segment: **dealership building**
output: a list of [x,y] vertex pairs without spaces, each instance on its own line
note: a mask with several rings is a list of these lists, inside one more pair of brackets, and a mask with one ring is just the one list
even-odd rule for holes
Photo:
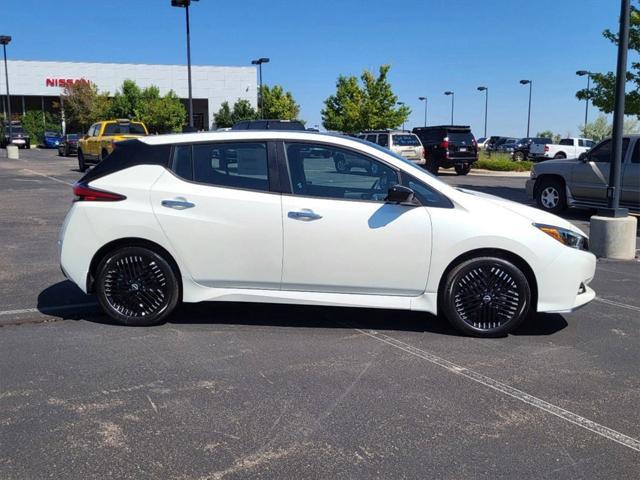
[[[11,110],[14,119],[30,110],[60,113],[61,100],[60,96],[68,83],[87,82],[95,84],[100,92],[109,92],[112,96],[127,79],[135,81],[139,87],[158,86],[161,96],[172,90],[180,97],[186,108],[188,101],[188,86],[187,69],[185,65],[166,65],[37,61],[8,60],[8,67]],[[200,130],[211,129],[214,114],[225,100],[232,104],[239,99],[247,99],[255,108],[257,99],[257,72],[255,66],[192,66],[192,89],[194,120],[194,126]],[[1,109],[5,117],[7,113],[6,90],[4,79],[4,65],[1,69],[0,95],[2,104]]]

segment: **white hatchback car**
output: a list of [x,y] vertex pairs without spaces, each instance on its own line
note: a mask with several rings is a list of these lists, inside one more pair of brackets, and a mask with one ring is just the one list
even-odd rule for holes
[[[488,195],[452,188],[391,151],[350,137],[295,131],[233,131],[145,137],[118,143],[113,153],[89,172],[73,187],[76,197],[59,236],[62,271],[85,292],[95,292],[105,313],[127,325],[151,325],[166,319],[178,302],[244,301],[418,310],[443,315],[459,330],[477,336],[501,336],[514,329],[533,312],[568,312],[589,302],[596,295],[588,285],[595,272],[595,257],[589,252],[585,235],[570,223],[552,214]],[[371,164],[370,168],[338,173],[333,159],[346,155]]]

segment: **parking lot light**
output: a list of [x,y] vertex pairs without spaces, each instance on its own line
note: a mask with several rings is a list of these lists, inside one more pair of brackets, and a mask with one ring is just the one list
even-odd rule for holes
[[428,101],[427,97],[423,96],[421,96],[417,98],[421,101],[424,101],[424,125],[426,128],[427,124],[427,101]]
[[260,119],[264,119],[263,101],[262,88],[262,63],[269,63],[270,59],[265,57],[262,57],[251,61],[251,65],[258,65],[259,73],[258,99],[259,103],[260,115]]
[[185,8],[186,27],[187,47],[187,56],[188,78],[188,108],[189,126],[189,130],[193,131],[194,127],[193,120],[193,110],[192,87],[191,65],[190,48],[190,30],[189,11],[189,7],[192,1],[200,1],[198,0],[171,0],[171,6],[176,7]]
[[488,103],[488,91],[489,91],[488,87],[484,86],[481,86],[477,87],[478,92],[479,91],[484,91],[485,93],[485,104],[484,125],[484,138],[487,138],[487,125]]
[[585,110],[585,121],[584,119],[585,131],[587,126],[588,120],[588,112],[590,97],[590,80],[592,73],[592,72],[585,70],[578,70],[577,72],[576,70],[576,75],[581,76],[587,76],[587,90]]
[[530,127],[531,107],[532,85],[532,80],[520,80],[519,84],[525,85],[529,84],[529,94],[528,111],[527,130],[526,137],[529,137],[530,131]]
[[12,140],[12,128],[11,117],[12,119],[10,100],[10,95],[8,75],[7,62],[6,45],[9,44],[12,38],[11,36],[4,35],[0,35],[0,43],[3,47],[5,72],[6,90],[8,118],[9,132],[9,142],[13,141]]
[[453,125],[454,121],[454,102],[455,92],[451,91],[445,91],[444,94],[448,96],[451,96],[451,125]]

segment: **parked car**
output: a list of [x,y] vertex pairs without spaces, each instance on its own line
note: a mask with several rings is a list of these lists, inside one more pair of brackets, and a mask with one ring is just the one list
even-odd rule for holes
[[[439,313],[464,333],[480,336],[504,336],[535,312],[570,311],[592,300],[596,293],[587,285],[595,272],[595,256],[587,251],[587,237],[570,222],[540,210],[485,194],[451,187],[388,149],[352,138],[299,131],[245,132],[230,131],[144,137],[120,142],[112,154],[85,175],[74,187],[76,198],[64,222],[59,240],[62,271],[85,292],[94,292],[106,314],[126,325],[151,325],[165,320],[179,302],[240,301],[399,309]],[[340,154],[356,156],[372,165],[367,173],[344,175],[331,168],[331,159]],[[231,166],[219,161],[232,148],[238,164]],[[326,149],[329,155],[307,156],[311,149]]]
[[44,132],[42,146],[44,148],[58,148],[62,137],[61,133],[48,131]]
[[506,153],[511,154],[514,152],[516,145],[517,139],[515,138],[508,138],[507,140],[497,146],[496,151],[498,153]]
[[358,138],[375,143],[390,150],[419,165],[424,165],[426,161],[425,156],[425,151],[418,137],[414,134],[410,132],[399,130],[381,130],[379,131],[367,131],[357,135]]
[[297,130],[302,131],[307,130],[302,122],[295,120],[248,120],[238,122],[233,125],[232,130]]
[[496,136],[491,136],[485,143],[485,149],[487,152],[491,152],[496,151],[499,146],[509,140],[512,137]]
[[576,159],[583,153],[589,150],[595,143],[593,140],[584,138],[564,138],[557,144],[550,143],[544,144],[533,144],[530,148],[530,156],[535,159],[542,160],[551,158],[556,159]]
[[548,138],[536,137],[525,137],[527,138],[522,138],[516,141],[512,154],[512,158],[516,161],[521,161],[529,159],[529,153],[531,144],[545,144],[552,143],[552,139]]
[[[526,185],[527,193],[534,199],[539,208],[556,214],[569,207],[602,207],[607,205],[607,192],[610,170],[611,139],[606,139],[587,152],[582,153],[579,159],[566,159],[549,161],[535,164],[531,172],[531,176]],[[640,214],[640,135],[628,135],[623,138],[623,155],[620,205]]]
[[84,172],[89,164],[96,164],[103,160],[113,151],[115,142],[127,139],[140,137],[148,135],[148,131],[145,125],[141,122],[131,121],[127,119],[101,121],[94,124],[90,127],[88,133],[78,140],[77,149],[79,171]]
[[11,130],[8,123],[4,122],[2,132],[0,136],[0,148],[4,148],[8,145],[14,145],[19,148],[26,149],[30,148],[30,137],[27,132],[25,132],[22,126],[19,122],[11,122]]
[[412,130],[419,138],[425,149],[426,167],[432,173],[436,176],[440,168],[454,168],[458,175],[465,175],[470,171],[471,165],[478,160],[478,148],[474,137],[469,126],[461,126],[445,125],[443,126],[417,127]]
[[70,134],[63,135],[59,144],[58,149],[58,155],[63,156],[69,156],[73,154],[77,154],[77,147],[79,139],[83,136],[81,135],[83,134],[76,133]]
[[481,137],[477,139],[476,138],[476,142],[479,150],[486,148],[486,145],[489,139],[489,137]]

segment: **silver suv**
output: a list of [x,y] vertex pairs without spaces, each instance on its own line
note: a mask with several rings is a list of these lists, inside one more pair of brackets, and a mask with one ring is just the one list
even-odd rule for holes
[[[589,151],[581,154],[578,159],[551,160],[535,164],[531,172],[531,176],[526,185],[528,195],[535,200],[539,208],[554,213],[560,212],[568,207],[578,206],[587,207],[602,207],[607,205],[607,190],[609,178],[612,142],[610,138],[596,145]],[[640,135],[628,135],[623,138],[622,173],[620,205],[634,212],[640,212]]]
[[355,136],[361,139],[371,142],[388,149],[401,156],[419,165],[424,165],[426,161],[423,146],[418,136],[410,132],[399,130],[381,130],[379,131],[369,131],[361,133]]

